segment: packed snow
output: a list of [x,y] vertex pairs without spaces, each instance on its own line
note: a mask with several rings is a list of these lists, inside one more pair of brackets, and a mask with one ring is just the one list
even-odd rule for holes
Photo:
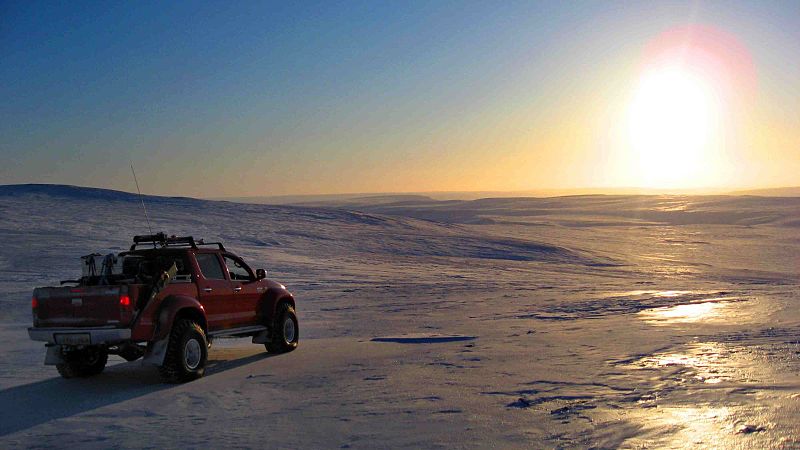
[[301,334],[299,349],[273,357],[246,339],[219,340],[212,346],[207,377],[182,385],[161,384],[154,368],[113,357],[104,374],[88,379],[61,379],[52,366],[43,366],[44,345],[28,340],[31,290],[80,274],[80,255],[121,251],[130,245],[132,235],[148,232],[137,195],[65,185],[0,186],[0,328],[4,344],[0,359],[0,448],[139,448],[586,448],[640,447],[800,448],[800,311],[798,307],[800,256],[800,198],[737,196],[588,196],[437,201],[420,195],[277,206],[149,196],[145,199],[154,230],[220,241],[296,295]]

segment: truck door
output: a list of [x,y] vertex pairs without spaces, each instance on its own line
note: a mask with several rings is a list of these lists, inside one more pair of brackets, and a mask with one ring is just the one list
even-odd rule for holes
[[234,295],[233,300],[235,304],[237,326],[244,326],[257,325],[259,320],[257,313],[258,304],[262,291],[253,271],[238,257],[228,253],[224,253],[223,258],[231,281],[232,291]]
[[223,264],[216,252],[196,252],[195,257],[200,272],[197,277],[199,299],[206,312],[209,331],[213,331],[235,327],[235,315],[236,310],[233,300],[231,282],[227,279]]

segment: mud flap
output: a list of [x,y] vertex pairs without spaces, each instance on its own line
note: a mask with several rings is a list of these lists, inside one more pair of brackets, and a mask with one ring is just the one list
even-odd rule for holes
[[62,352],[62,346],[58,345],[46,345],[46,352],[44,364],[47,365],[54,365],[61,364],[66,362],[63,357]]
[[155,342],[149,345],[143,357],[142,364],[146,364],[159,366],[163,365],[163,363],[169,341],[169,337]]
[[271,342],[269,329],[267,329],[253,336],[252,341],[255,344],[265,344]]

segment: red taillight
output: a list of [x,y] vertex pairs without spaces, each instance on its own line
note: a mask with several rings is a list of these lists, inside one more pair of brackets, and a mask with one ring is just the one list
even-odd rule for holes
[[120,306],[123,307],[129,307],[131,303],[130,297],[127,295],[121,295],[119,301]]
[[38,300],[36,297],[32,297],[32,299],[31,303],[32,309],[37,309],[38,307]]

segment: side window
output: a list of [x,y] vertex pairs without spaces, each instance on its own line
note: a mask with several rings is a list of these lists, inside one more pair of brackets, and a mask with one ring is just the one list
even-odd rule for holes
[[230,275],[231,280],[248,281],[256,280],[254,276],[250,271],[250,270],[241,260],[232,257],[228,255],[223,255],[226,264]]
[[210,253],[197,253],[195,256],[203,276],[207,279],[225,279],[224,273],[218,258],[217,258],[216,254]]

